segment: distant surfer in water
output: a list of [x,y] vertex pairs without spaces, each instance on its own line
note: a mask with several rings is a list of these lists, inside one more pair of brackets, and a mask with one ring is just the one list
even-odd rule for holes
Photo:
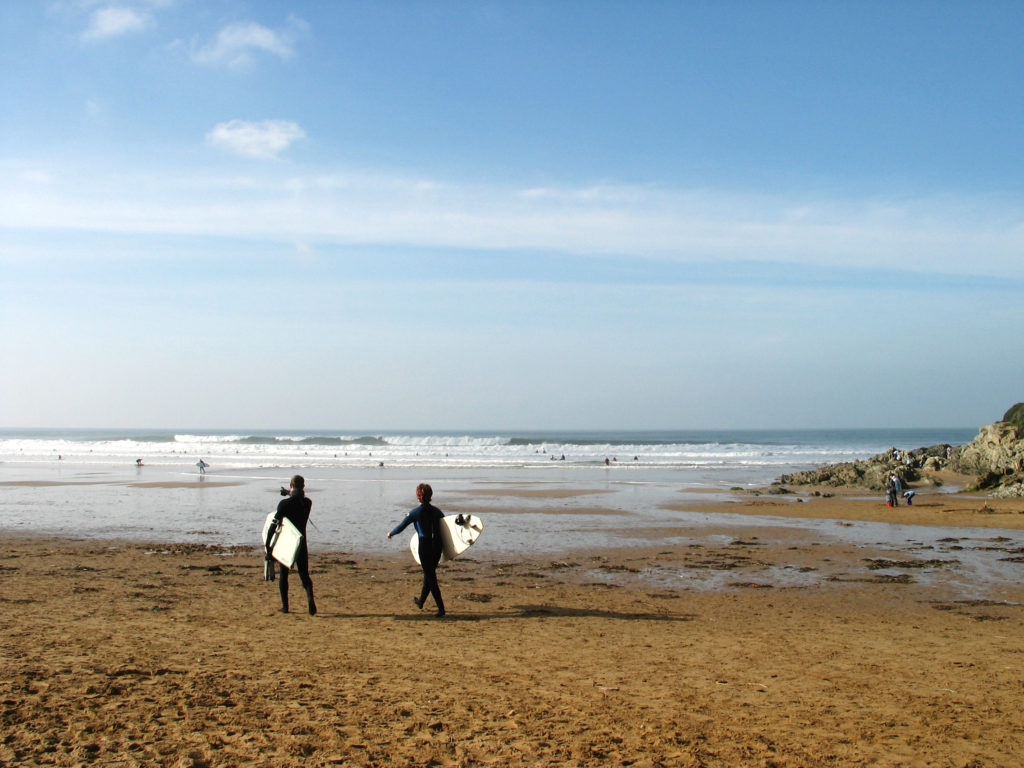
[[[317,611],[314,599],[313,587],[308,568],[308,554],[306,534],[306,528],[313,502],[304,495],[304,479],[300,474],[291,477],[290,490],[281,489],[282,494],[288,496],[279,503],[266,543],[267,559],[271,558],[270,550],[271,538],[282,518],[287,518],[302,535],[302,541],[297,552],[294,564],[307,595],[309,615],[315,615]],[[289,567],[279,562],[279,588],[282,604],[281,613],[289,613],[288,584]]]
[[420,562],[423,572],[423,584],[419,598],[414,597],[413,601],[418,608],[422,608],[429,594],[433,595],[437,608],[436,616],[440,618],[446,614],[436,574],[436,570],[442,554],[441,529],[441,520],[444,516],[442,511],[431,504],[432,490],[430,484],[422,483],[416,487],[416,497],[421,502],[419,506],[411,511],[400,524],[387,534],[388,540],[402,531],[409,525],[414,524],[418,537],[418,548]]

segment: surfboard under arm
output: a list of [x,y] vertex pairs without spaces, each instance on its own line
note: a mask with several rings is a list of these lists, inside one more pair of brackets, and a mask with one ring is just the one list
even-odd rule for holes
[[263,543],[265,547],[269,535],[271,543],[270,549],[273,558],[287,567],[293,567],[297,553],[304,539],[300,531],[286,518],[282,518],[277,526],[277,530],[272,535],[270,530],[274,523],[275,513],[271,513],[266,519],[263,530]]
[[[483,524],[479,517],[461,514],[457,515],[445,515],[441,520],[442,560],[453,560],[461,554],[475,542],[483,530]],[[418,537],[414,532],[410,542],[410,549],[415,561],[419,564]]]

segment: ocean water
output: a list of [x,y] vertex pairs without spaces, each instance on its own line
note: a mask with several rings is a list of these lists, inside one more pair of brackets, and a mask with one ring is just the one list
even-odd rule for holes
[[[970,441],[976,430],[954,428],[922,430],[571,432],[502,433],[277,431],[37,430],[0,429],[0,531],[103,538],[236,544],[250,543],[265,514],[276,506],[278,490],[293,473],[304,474],[315,509],[316,538],[326,546],[372,551],[384,548],[379,534],[415,504],[413,490],[418,481],[432,482],[438,505],[488,515],[490,546],[506,551],[541,551],[602,545],[609,530],[664,523],[673,515],[663,507],[678,504],[688,492],[764,486],[781,474],[834,462],[870,457],[892,447],[909,448]],[[209,465],[202,475],[196,466],[200,459]]]
[[738,483],[761,482],[786,472],[875,455],[891,447],[914,448],[944,443],[959,444],[972,440],[978,430],[971,428],[935,429],[797,430],[726,431],[400,432],[280,431],[37,430],[0,429],[0,463],[25,466],[61,461],[65,466],[88,464],[116,467],[142,460],[148,466],[189,469],[201,458],[220,471],[284,468],[327,469],[380,467],[457,470],[496,469],[542,470],[557,461],[559,469],[589,470],[612,462],[675,472],[681,477],[709,475]]
[[[310,549],[373,554],[402,552],[409,542],[388,541],[384,535],[415,505],[414,488],[421,481],[433,484],[436,504],[447,512],[472,512],[484,519],[485,530],[471,555],[506,558],[659,543],[672,547],[728,539],[730,530],[758,528],[762,540],[796,536],[859,546],[948,550],[949,536],[988,542],[992,530],[935,528],[742,515],[686,511],[686,501],[729,496],[732,489],[766,486],[779,475],[836,462],[867,458],[894,447],[904,449],[969,442],[978,432],[973,427],[948,429],[600,432],[433,432],[66,430],[0,429],[0,535],[55,536],[93,540],[257,546],[264,519],[280,502],[279,490],[295,472],[305,475],[312,504]],[[1019,583],[1019,567],[999,559],[1003,548],[1024,545],[1018,532],[1001,532],[1008,536],[993,555],[982,545],[969,563],[962,549],[963,595],[992,585]],[[673,577],[692,588],[707,577],[702,571]],[[202,475],[196,465],[200,459],[209,465]]]

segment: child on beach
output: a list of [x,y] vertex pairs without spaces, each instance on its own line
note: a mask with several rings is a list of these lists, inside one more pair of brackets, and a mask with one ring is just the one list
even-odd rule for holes
[[436,570],[442,554],[441,527],[443,512],[431,504],[432,490],[430,484],[422,483],[416,487],[416,496],[421,503],[418,507],[410,511],[403,521],[386,535],[389,540],[406,528],[410,524],[414,524],[418,537],[418,552],[423,575],[423,583],[419,599],[414,597],[413,601],[418,608],[422,608],[429,594],[433,595],[437,608],[436,616],[440,618],[445,616],[445,609],[436,574]]

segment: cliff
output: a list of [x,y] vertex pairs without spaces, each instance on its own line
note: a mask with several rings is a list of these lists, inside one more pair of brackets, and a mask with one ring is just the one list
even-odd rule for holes
[[982,427],[972,442],[963,446],[939,445],[902,452],[891,449],[870,459],[841,463],[779,477],[773,486],[777,489],[786,485],[809,485],[858,488],[875,491],[884,491],[888,477],[896,473],[905,484],[940,484],[934,474],[942,470],[948,470],[977,478],[969,490],[986,490],[991,496],[1006,497],[1024,496],[1024,403],[1019,403],[1008,410],[1001,421]]
[[1018,404],[1009,410],[1002,421],[982,427],[972,442],[956,451],[951,468],[963,474],[973,475],[977,478],[973,487],[979,490],[988,490],[993,496],[1024,496],[1024,404]]

